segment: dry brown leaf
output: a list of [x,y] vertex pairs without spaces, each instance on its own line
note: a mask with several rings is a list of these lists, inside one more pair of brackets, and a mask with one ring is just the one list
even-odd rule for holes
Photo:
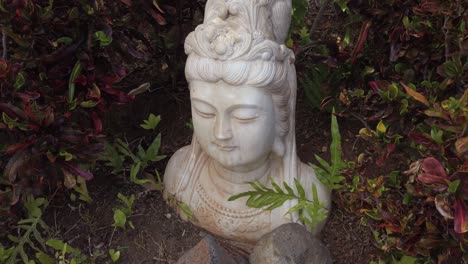
[[418,92],[412,89],[406,85],[402,82],[400,82],[400,83],[408,94],[414,99],[422,103],[428,107],[429,107],[429,102],[426,98],[425,96]]

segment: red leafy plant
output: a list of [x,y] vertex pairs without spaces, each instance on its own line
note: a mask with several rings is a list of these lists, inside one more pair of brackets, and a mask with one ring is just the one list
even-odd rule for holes
[[468,232],[468,211],[466,205],[466,201],[468,198],[468,181],[467,177],[468,171],[468,161],[460,169],[448,177],[444,169],[439,161],[432,157],[423,159],[421,166],[422,172],[416,177],[418,182],[426,188],[414,188],[413,195],[425,195],[435,202],[434,204],[438,212],[447,220],[453,220],[453,228],[456,233],[462,234]]
[[[454,263],[465,258],[468,247],[466,238],[467,190],[467,111],[468,94],[466,84],[468,64],[465,56],[466,22],[463,18],[465,8],[462,2],[433,0],[423,1],[370,1],[345,1],[340,7],[348,13],[347,21],[342,23],[348,26],[337,29],[332,33],[338,36],[335,49],[328,48],[325,71],[330,77],[326,80],[329,86],[339,87],[339,97],[325,99],[322,104],[336,104],[342,116],[354,117],[364,125],[357,137],[366,141],[365,150],[356,158],[354,167],[349,168],[346,186],[337,192],[341,204],[362,217],[362,222],[368,224],[375,236],[375,245],[382,250],[381,260],[390,262],[403,256],[412,256],[418,260]],[[411,167],[406,176],[400,172],[410,163]],[[368,172],[377,167],[381,173],[377,175]]]
[[1,48],[5,58],[0,60],[0,163],[4,169],[0,189],[0,200],[5,200],[7,193],[2,191],[10,189],[9,204],[14,205],[20,201],[24,193],[40,194],[43,190],[65,187],[70,189],[77,188],[78,176],[89,181],[93,176],[91,169],[95,161],[104,149],[104,137],[101,116],[114,104],[122,104],[130,102],[133,98],[122,91],[115,89],[114,85],[127,74],[119,59],[121,50],[115,43],[109,11],[103,1],[45,1],[25,0],[23,1],[0,1],[0,26],[6,40]]

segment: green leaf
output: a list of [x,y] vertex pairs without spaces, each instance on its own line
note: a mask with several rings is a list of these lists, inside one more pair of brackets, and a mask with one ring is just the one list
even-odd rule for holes
[[144,160],[147,161],[151,161],[156,162],[158,158],[158,155],[161,143],[161,134],[158,134],[151,144],[148,148],[146,152],[146,156]]
[[284,193],[280,187],[278,185],[273,179],[271,179],[271,183],[272,185],[275,189],[277,193],[284,194]]
[[406,16],[405,16],[402,21],[404,26],[406,29],[410,29],[411,23],[409,20],[410,19]]
[[155,115],[151,113],[147,120],[144,120],[144,124],[141,124],[140,126],[145,129],[148,130],[154,130],[158,125],[161,119],[160,116],[155,116]]
[[115,147],[110,144],[107,142],[105,142],[105,149],[103,157],[105,157],[102,159],[109,161],[106,165],[112,167],[113,169],[112,173],[117,173],[122,171],[123,167],[124,157],[120,156]]
[[461,182],[461,180],[458,180],[454,181],[449,184],[448,191],[451,193],[455,193],[457,191],[459,186]]
[[301,184],[300,183],[297,179],[294,179],[294,182],[297,190],[299,194],[299,197],[305,199],[306,195],[305,197],[305,191]]
[[113,249],[109,249],[109,254],[111,258],[111,259],[115,264],[120,258],[120,253],[121,255],[120,251],[117,251]]
[[96,31],[94,35],[99,42],[100,42],[100,46],[103,47],[110,45],[112,42],[112,36],[108,36],[102,31]]
[[87,187],[86,182],[82,177],[77,177],[77,184],[74,188],[74,192],[75,190],[78,194],[79,192],[79,199],[85,202],[89,203],[93,202],[92,201],[91,195],[90,197]]
[[193,213],[187,204],[183,203],[184,202],[180,202],[179,201],[178,206],[182,211],[188,218],[188,219],[192,219],[193,217]]
[[85,101],[84,101],[80,103],[80,106],[84,108],[92,108],[99,104],[99,101],[89,100]]
[[331,165],[317,155],[315,157],[322,167],[322,168],[312,164],[310,164],[317,173],[317,178],[327,187],[331,189],[338,189],[343,187],[339,183],[346,179],[341,175],[341,171],[347,167],[348,165],[342,160],[341,137],[338,124],[337,119],[335,115],[335,110],[333,109],[331,125],[331,131],[332,141],[330,146],[331,158]]
[[304,201],[300,201],[299,203],[289,209],[286,213],[287,214],[291,214],[297,212],[301,210],[303,210],[304,207],[306,203]]
[[458,66],[452,61],[448,61],[443,64],[443,65],[445,72],[447,75],[447,76],[452,78],[456,77],[460,74],[460,70]]
[[283,182],[283,185],[285,189],[286,189],[288,194],[292,196],[294,195],[294,192],[292,188],[285,182]]
[[330,146],[331,158],[331,162],[332,168],[331,175],[334,176],[338,175],[342,169],[343,169],[347,166],[345,162],[342,160],[342,156],[341,137],[338,124],[337,119],[335,115],[335,110],[333,109],[331,126],[331,130],[332,142]]
[[120,200],[123,201],[126,207],[125,210],[123,210],[126,215],[129,216],[132,214],[132,209],[135,199],[135,195],[132,194],[129,199],[123,195],[124,194],[118,193],[118,195],[117,195]]
[[417,258],[409,256],[403,256],[398,263],[401,264],[413,264],[417,263]]
[[315,157],[316,159],[320,164],[325,171],[326,169],[326,172],[331,173],[333,170],[329,163],[327,162],[319,156],[315,154]]
[[335,0],[334,2],[339,6],[342,12],[344,12],[348,11],[348,7],[347,5],[349,1],[350,0]]
[[77,77],[81,74],[82,68],[80,61],[78,60],[75,64],[70,76],[68,86],[68,101],[69,103],[73,102],[75,93],[75,84],[74,82]]
[[372,67],[368,66],[367,65],[361,73],[361,76],[364,77],[368,75],[373,74],[375,71],[376,70]]
[[132,152],[129,147],[127,143],[123,142],[121,139],[117,138],[116,141],[116,148],[123,154],[129,157],[135,162],[140,162],[140,158],[139,160]]
[[70,45],[73,41],[73,39],[69,37],[60,37],[62,38],[58,38],[55,42],[58,44],[62,43],[66,45]]
[[2,116],[3,123],[7,125],[8,127],[8,128],[12,129],[17,126],[18,126],[18,119],[16,118],[12,118],[4,112],[3,111]]
[[80,256],[81,254],[80,250],[77,249],[72,247],[66,243],[61,240],[55,239],[51,239],[46,242],[46,244],[49,246],[58,251],[66,253],[70,253],[74,255],[75,256]]
[[54,260],[49,256],[46,254],[42,252],[39,252],[35,254],[35,256],[39,261],[42,264],[54,264]]
[[[312,186],[312,201],[307,199],[304,189],[299,181],[295,178],[294,181],[298,194],[297,196],[291,187],[284,181],[282,185],[285,187],[285,191],[275,182],[271,178],[271,183],[274,187],[274,189],[267,188],[265,185],[259,182],[254,183],[250,182],[250,184],[254,190],[242,193],[232,196],[227,200],[231,201],[242,197],[249,196],[246,204],[251,207],[256,208],[263,208],[266,210],[272,210],[281,206],[288,200],[297,200],[297,204],[288,210],[285,214],[289,214],[297,212],[301,220],[306,224],[313,230],[316,224],[326,219],[329,211],[324,208],[324,204],[319,201],[317,189],[314,183]],[[303,210],[306,210],[307,216],[304,216]]]
[[382,119],[378,124],[376,128],[376,132],[377,131],[379,135],[384,135],[386,133],[387,129],[387,127],[383,121]]
[[407,99],[402,99],[401,102],[400,111],[400,115],[402,115],[408,112],[408,109],[409,103]]
[[53,239],[51,239],[47,241],[46,244],[56,250],[61,251],[62,251],[65,245],[65,243],[61,240]]
[[73,155],[66,151],[60,151],[59,154],[59,156],[64,157],[66,161],[69,161],[73,159]]
[[113,226],[118,227],[124,228],[127,221],[127,217],[123,211],[119,209],[116,209],[114,212],[114,217],[113,215],[114,222]]
[[139,179],[137,178],[139,171],[140,173],[141,166],[141,162],[137,162],[131,166],[130,173],[130,181],[133,183],[138,184],[142,185],[140,184],[152,183],[153,181],[149,179]]
[[14,86],[15,90],[18,90],[22,88],[25,83],[25,78],[22,72],[19,72],[16,78],[16,80]]

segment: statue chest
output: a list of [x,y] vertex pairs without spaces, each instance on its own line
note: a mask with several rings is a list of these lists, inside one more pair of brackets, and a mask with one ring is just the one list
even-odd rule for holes
[[225,238],[241,241],[249,241],[253,243],[257,241],[262,236],[271,230],[271,212],[260,209],[248,207],[244,205],[242,208],[236,207],[234,208],[227,199],[220,200],[219,198],[214,198],[212,193],[208,192],[200,183],[194,185],[194,194],[189,205],[194,215],[195,219],[194,223],[199,226],[210,231],[215,234]]

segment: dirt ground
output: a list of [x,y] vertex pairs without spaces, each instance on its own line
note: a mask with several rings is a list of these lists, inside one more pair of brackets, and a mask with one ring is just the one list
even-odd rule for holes
[[[95,172],[95,179],[89,183],[89,191],[94,201],[88,205],[71,204],[67,197],[55,197],[47,212],[45,219],[52,229],[53,236],[60,238],[89,255],[107,254],[109,247],[121,251],[121,263],[173,263],[186,251],[198,243],[206,233],[187,222],[181,221],[174,212],[163,200],[160,191],[148,191],[141,187],[129,183],[125,175],[110,175],[107,170]],[[163,90],[138,97],[134,103],[111,114],[107,120],[110,131],[122,131],[118,136],[124,136],[129,140],[143,136],[144,130],[138,128],[140,123],[150,112],[161,116],[162,120],[159,129],[162,134],[162,153],[170,156],[177,149],[190,143],[192,131],[186,124],[190,119],[188,92],[181,88],[179,92],[168,94]],[[329,248],[335,263],[368,263],[378,251],[373,245],[372,233],[369,228],[360,224],[360,219],[335,204],[322,235],[323,242]],[[299,91],[296,122],[298,154],[303,162],[313,162],[313,154],[317,153],[323,157],[329,157],[328,148],[330,139],[329,126],[329,113],[322,113],[312,110]],[[125,195],[137,194],[134,209],[134,215],[130,217],[136,229],[114,229],[112,208],[120,203],[116,197],[119,192]],[[353,121],[339,120],[343,137],[344,145],[354,146],[354,136],[360,125]],[[157,169],[163,173],[167,159],[157,164]],[[344,148],[345,155],[353,155],[353,150]]]

